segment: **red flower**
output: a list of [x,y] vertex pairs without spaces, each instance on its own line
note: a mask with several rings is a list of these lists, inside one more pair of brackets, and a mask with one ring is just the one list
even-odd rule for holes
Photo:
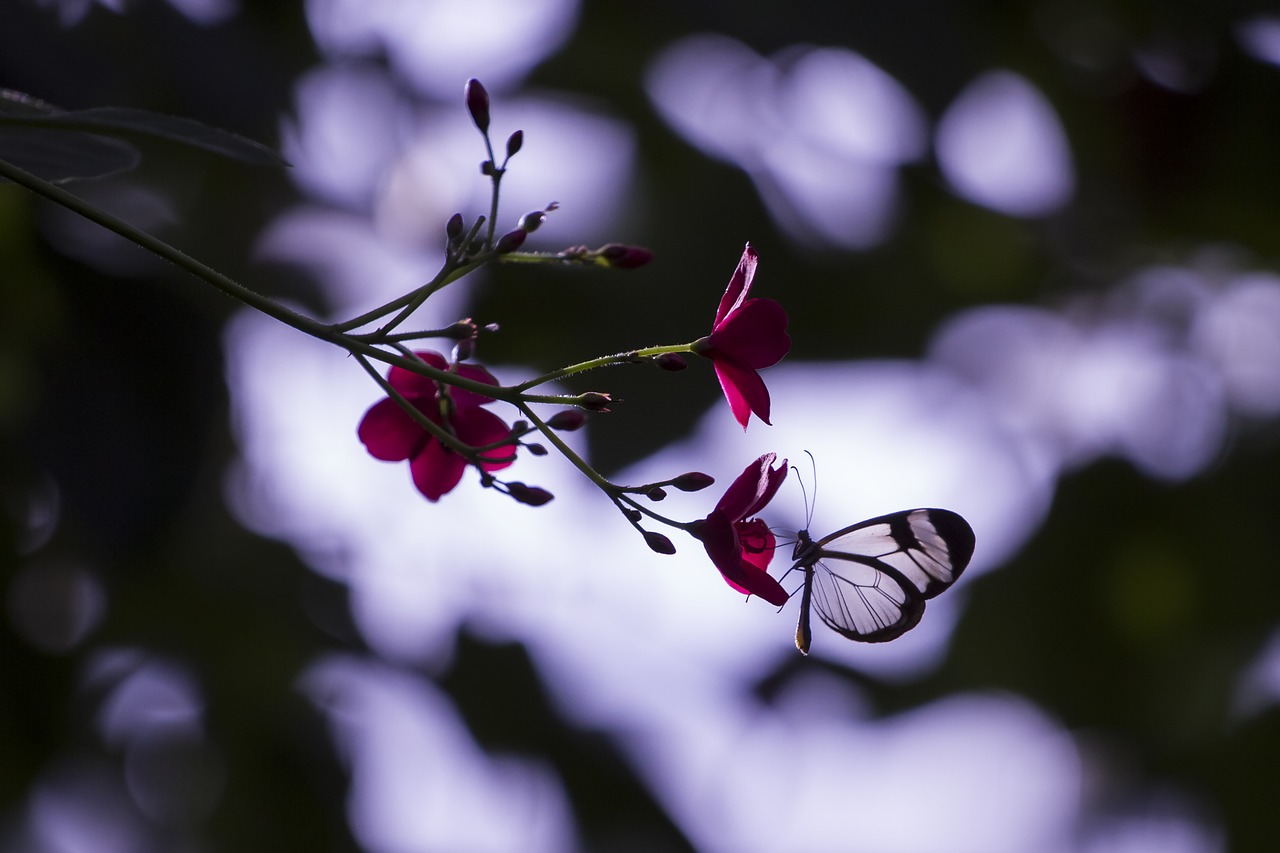
[[751,463],[726,491],[712,512],[703,520],[697,534],[716,567],[730,586],[743,593],[756,595],[777,606],[784,604],[789,598],[783,587],[766,572],[775,550],[775,538],[762,519],[750,518],[762,510],[774,496],[787,474],[787,461],[783,460],[777,468],[771,468],[776,454],[768,453]]
[[[458,484],[468,463],[460,456],[448,449],[422,427],[394,399],[388,398],[378,402],[366,412],[358,427],[358,436],[372,456],[383,461],[410,461],[411,475],[418,490],[430,501],[436,501]],[[499,417],[482,408],[491,398],[455,387],[447,389],[451,404],[443,399],[436,381],[400,367],[392,367],[388,375],[389,384],[418,409],[422,415],[437,424],[447,426],[460,441],[472,446],[484,446],[507,438],[512,432]],[[464,378],[497,386],[497,381],[485,368],[460,363],[452,370]],[[514,447],[489,451],[496,461],[482,461],[480,467],[486,471],[498,470],[513,464]],[[444,357],[433,351],[422,351],[415,354],[430,366],[442,371],[450,369]]]
[[778,363],[789,351],[790,339],[786,331],[788,318],[780,303],[769,299],[747,298],[758,262],[755,250],[748,244],[721,300],[711,334],[695,342],[693,351],[712,360],[717,376],[734,416],[745,430],[752,411],[768,425],[770,404],[769,392],[757,371]]

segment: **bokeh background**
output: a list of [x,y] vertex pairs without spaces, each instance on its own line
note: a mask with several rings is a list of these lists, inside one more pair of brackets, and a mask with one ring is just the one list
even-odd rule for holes
[[[404,468],[367,457],[354,428],[379,391],[350,359],[248,310],[120,239],[12,186],[0,186],[0,849],[27,852],[724,850],[1204,852],[1274,850],[1280,753],[1280,11],[1267,2],[598,2],[594,0],[168,0],[4,0],[0,5],[0,84],[71,109],[112,104],[186,116],[277,146],[293,167],[263,170],[152,140],[137,169],[71,188],[256,289],[320,317],[348,318],[424,281],[439,267],[446,218],[488,212],[480,141],[461,104],[463,81],[478,76],[492,93],[495,136],[526,132],[503,189],[505,223],[555,200],[561,205],[530,245],[646,244],[656,261],[635,271],[495,268],[444,291],[419,313],[421,328],[471,316],[501,325],[479,355],[506,382],[612,351],[701,337],[746,240],[762,255],[755,291],[785,304],[795,345],[769,372],[775,427],[736,428],[705,363],[678,374],[623,369],[587,375],[573,390],[610,390],[626,400],[572,439],[606,473],[635,483],[700,468],[725,483],[765,450],[801,463],[767,516],[777,526],[805,524],[800,478],[815,501],[814,533],[907,506],[949,506],[971,519],[979,541],[971,569],[910,634],[886,646],[856,646],[817,626],[809,659],[791,647],[795,613],[734,596],[687,537],[675,557],[656,556],[563,459],[523,457],[511,472],[558,495],[547,508],[522,507],[468,480],[435,506],[418,497]],[[671,515],[704,516],[716,494],[672,497]]]

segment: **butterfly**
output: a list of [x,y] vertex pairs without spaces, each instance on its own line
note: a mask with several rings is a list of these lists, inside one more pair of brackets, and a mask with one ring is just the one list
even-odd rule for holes
[[810,647],[810,608],[815,607],[822,621],[847,639],[864,642],[883,642],[895,639],[919,623],[927,601],[947,589],[960,576],[972,556],[975,540],[971,526],[957,513],[942,509],[923,508],[896,512],[853,524],[815,541],[806,529],[799,531],[792,555],[792,571],[799,569],[806,573],[795,641],[799,650],[807,655]]

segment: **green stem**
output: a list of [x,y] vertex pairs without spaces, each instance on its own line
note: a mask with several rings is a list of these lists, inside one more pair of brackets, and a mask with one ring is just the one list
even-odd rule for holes
[[671,353],[692,352],[692,344],[682,344],[678,345],[655,346],[597,358],[556,370],[511,387],[512,391],[521,392],[536,386],[601,367],[631,363],[636,359]]

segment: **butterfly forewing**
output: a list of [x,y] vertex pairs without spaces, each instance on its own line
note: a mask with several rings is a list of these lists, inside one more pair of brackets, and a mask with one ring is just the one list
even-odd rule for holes
[[969,524],[955,512],[937,509],[917,509],[889,514],[855,524],[813,542],[804,530],[794,552],[797,567],[805,568],[807,591],[823,622],[847,638],[867,642],[882,642],[896,638],[919,623],[927,601],[949,587],[963,571],[972,555],[975,540]]
[[828,535],[815,543],[819,558],[833,558],[865,562],[869,558],[891,567],[907,579],[924,598],[932,598],[950,586],[967,565],[974,547],[974,536],[968,523],[956,513],[939,509],[916,509],[891,514],[864,521]]

